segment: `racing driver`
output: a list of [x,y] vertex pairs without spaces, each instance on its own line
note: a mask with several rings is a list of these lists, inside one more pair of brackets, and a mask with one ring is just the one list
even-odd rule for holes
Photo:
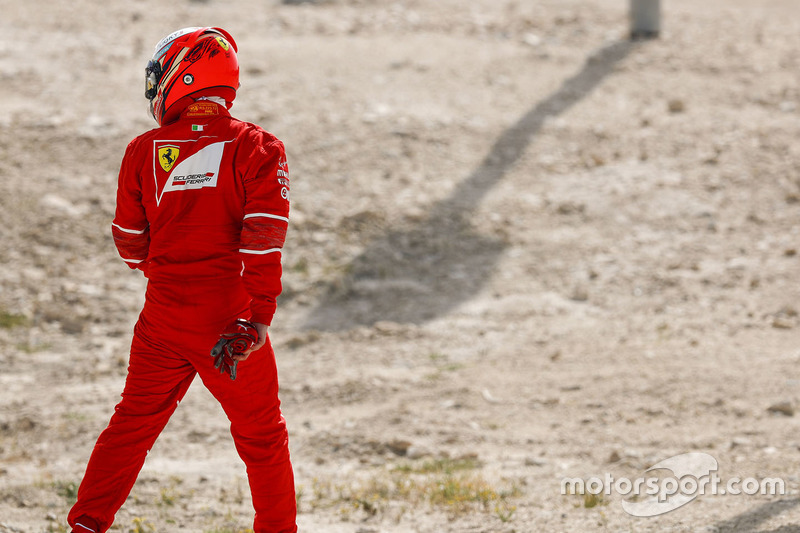
[[127,147],[120,170],[112,232],[120,256],[129,267],[141,270],[148,279],[145,303],[134,329],[127,376],[121,400],[95,445],[68,521],[74,533],[107,532],[132,488],[151,448],[197,374],[228,416],[235,447],[246,466],[255,514],[253,530],[257,533],[297,532],[294,482],[285,422],[280,410],[276,361],[267,333],[281,288],[281,251],[287,231],[289,207],[289,178],[283,143],[258,126],[235,119],[228,113],[240,85],[237,46],[230,34],[221,28],[195,27],[178,30],[160,41],[146,69],[146,96],[150,101],[150,110],[159,127],[137,137]]

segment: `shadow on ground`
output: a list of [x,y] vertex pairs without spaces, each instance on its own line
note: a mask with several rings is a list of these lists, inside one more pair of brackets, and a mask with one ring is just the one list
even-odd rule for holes
[[486,193],[502,180],[530,143],[547,119],[560,115],[591,93],[636,46],[636,42],[618,41],[603,47],[589,57],[581,71],[565,81],[557,91],[529,111],[499,137],[481,164],[459,184],[451,196],[433,205],[427,218],[411,227],[389,231],[367,245],[365,251],[351,263],[345,276],[330,283],[317,307],[310,314],[305,325],[309,329],[337,330],[384,321],[404,323],[421,323],[443,314],[479,291],[492,274],[498,259],[506,244],[501,238],[480,233],[480,222],[473,219],[476,207]]
[[774,517],[783,513],[800,505],[800,499],[794,499],[790,500],[780,500],[767,503],[756,508],[745,512],[721,523],[716,524],[715,533],[800,533],[800,526],[796,525],[785,525],[773,530],[767,531],[760,531],[758,528],[761,524],[768,521]]

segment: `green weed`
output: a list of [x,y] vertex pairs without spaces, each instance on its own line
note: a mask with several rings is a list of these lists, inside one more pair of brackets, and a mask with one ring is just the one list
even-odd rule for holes
[[395,468],[396,471],[408,473],[427,474],[433,473],[450,475],[458,471],[474,470],[483,466],[477,458],[468,456],[457,458],[439,458],[425,461],[419,464],[406,464],[400,465]]
[[312,507],[324,505],[340,505],[339,512],[345,518],[350,520],[352,513],[360,513],[364,519],[382,514],[390,509],[396,513],[403,513],[409,508],[425,503],[454,515],[476,512],[492,513],[504,522],[510,521],[516,509],[508,500],[520,495],[521,491],[517,485],[499,487],[492,484],[478,474],[470,471],[480,467],[480,463],[474,458],[440,459],[415,465],[407,464],[380,475],[374,476],[353,486],[333,485],[315,480],[313,486],[315,497]]
[[602,494],[595,495],[588,492],[582,496],[584,501],[583,506],[588,509],[596,507],[600,505],[605,505],[608,503],[604,501]]
[[6,310],[0,310],[0,328],[9,329],[20,326],[24,326],[28,324],[28,319],[23,315],[9,312]]
[[78,484],[74,482],[60,481],[54,481],[51,486],[55,489],[57,494],[65,499],[68,505],[72,506],[77,500]]
[[129,533],[155,533],[155,529],[153,525],[149,522],[145,521],[145,519],[137,517],[133,519],[131,529],[129,529]]

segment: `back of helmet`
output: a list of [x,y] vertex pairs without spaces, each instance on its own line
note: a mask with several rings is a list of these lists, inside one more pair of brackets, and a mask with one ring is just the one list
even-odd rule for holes
[[176,119],[184,108],[198,98],[212,96],[224,99],[228,107],[231,106],[239,86],[239,69],[236,43],[227,31],[218,28],[203,27],[205,28],[185,28],[171,34],[160,41],[156,46],[155,54],[148,64],[146,70],[146,88],[145,95],[150,101],[150,112],[159,125],[165,125]]

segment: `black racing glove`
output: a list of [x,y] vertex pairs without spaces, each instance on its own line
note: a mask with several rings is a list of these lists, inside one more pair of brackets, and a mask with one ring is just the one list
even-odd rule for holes
[[235,322],[226,327],[224,331],[220,334],[220,338],[211,351],[210,355],[215,358],[215,368],[219,369],[221,373],[228,373],[233,381],[236,379],[237,366],[238,362],[232,357],[242,354],[253,347],[258,342],[258,332],[253,324],[243,319],[237,319]]

